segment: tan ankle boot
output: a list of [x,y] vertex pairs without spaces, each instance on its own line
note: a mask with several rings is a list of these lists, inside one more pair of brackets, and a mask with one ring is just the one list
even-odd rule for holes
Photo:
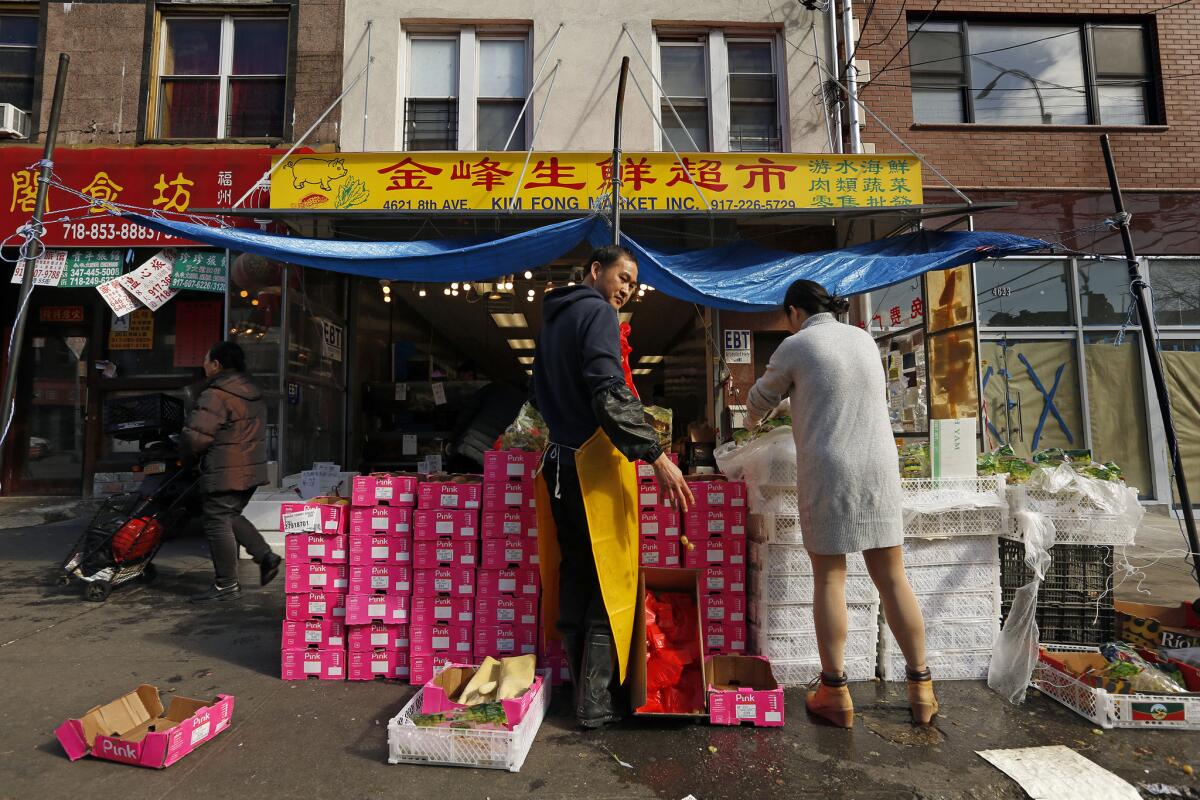
[[913,722],[919,725],[928,725],[940,709],[936,699],[930,671],[926,669],[920,672],[908,671],[907,690]]
[[806,697],[806,707],[809,713],[822,718],[836,726],[848,729],[852,728],[854,715],[852,699],[847,687],[845,677],[830,677],[823,674],[812,683],[816,687],[809,690]]

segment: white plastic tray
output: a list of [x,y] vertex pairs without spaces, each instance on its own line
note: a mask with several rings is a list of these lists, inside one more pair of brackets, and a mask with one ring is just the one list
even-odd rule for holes
[[[800,544],[767,544],[751,541],[749,560],[750,565],[765,573],[776,574],[812,574],[812,564],[806,549]],[[867,576],[868,572],[861,553],[851,553],[846,556],[847,574]]]
[[763,514],[751,513],[749,527],[749,536],[751,540],[756,542],[803,545],[799,516],[793,515]]
[[[751,599],[748,611],[750,622],[758,625],[765,630],[776,632],[811,632],[815,630],[811,603],[781,604],[758,603]],[[879,611],[878,605],[874,603],[852,603],[847,605],[848,615],[848,630],[864,630],[878,625]]]
[[[1094,500],[1079,492],[1068,491],[1054,493],[1021,485],[1010,487],[1008,495],[1012,513],[1021,510],[1029,510],[1045,515],[1055,526],[1055,544],[1126,545],[1134,542],[1137,527],[1128,523],[1123,517],[1105,512],[1098,507]],[[1016,521],[1010,514],[1010,520],[1002,534],[1006,538],[1021,541]]]
[[[799,661],[818,659],[817,636],[815,632],[782,633],[778,632],[768,632],[752,624],[749,633],[751,650],[772,660]],[[878,629],[874,627],[866,630],[848,632],[844,654],[846,659],[870,659],[874,664],[878,645]]]
[[[927,666],[931,671],[934,682],[956,680],[986,680],[991,660],[992,652],[990,647],[985,650],[971,651],[927,650]],[[898,649],[890,650],[891,645],[885,645],[880,651],[880,672],[883,680],[900,681],[906,680],[906,665],[904,656]]]
[[912,567],[974,563],[989,564],[998,563],[998,537],[994,535],[985,536],[961,536],[950,538],[920,539],[906,539],[903,546],[905,566]]
[[[764,574],[752,568],[749,575],[748,599],[750,603],[784,604],[811,603],[813,599],[814,579],[811,574]],[[878,595],[868,576],[848,576],[845,589],[846,602],[873,604],[878,602]]]
[[[805,686],[819,676],[821,669],[819,659],[815,658],[791,661],[787,660],[772,660],[771,664],[773,675],[781,686]],[[876,678],[876,661],[873,657],[847,658],[843,664],[847,678],[851,681],[868,681]]]

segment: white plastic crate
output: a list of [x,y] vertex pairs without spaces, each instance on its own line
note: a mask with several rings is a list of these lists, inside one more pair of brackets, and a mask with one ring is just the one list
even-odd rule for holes
[[916,567],[970,563],[980,563],[985,564],[998,563],[998,541],[996,535],[988,536],[965,536],[935,539],[907,539],[903,545],[904,562],[907,567]]
[[[750,546],[750,564],[764,573],[797,574],[812,574],[811,559],[802,544],[765,544],[751,541]],[[861,553],[852,553],[846,555],[847,575],[868,575],[866,565]]]
[[754,542],[789,544],[803,544],[799,517],[795,515],[784,515],[751,513],[749,523],[749,538]]
[[[751,651],[774,660],[793,661],[801,661],[819,658],[816,632],[806,632],[784,633],[764,630],[751,624],[749,634]],[[878,630],[874,626],[866,630],[848,632],[844,654],[846,659],[865,658],[875,661],[878,644]]]
[[926,594],[986,589],[1000,586],[1000,574],[997,551],[996,563],[984,564],[959,564],[906,567],[906,572],[913,589],[917,594]]
[[910,537],[978,536],[999,535],[1008,530],[1008,508],[1004,475],[975,477],[903,479],[901,483],[904,496],[905,535]]
[[955,591],[932,594],[917,594],[918,603],[926,620],[935,619],[968,619],[999,618],[1001,613],[1001,591],[999,585],[987,589],[970,591]]
[[[1092,499],[1077,491],[1050,492],[1021,485],[1011,486],[1008,495],[1012,513],[1021,510],[1034,511],[1047,517],[1055,527],[1055,544],[1124,545],[1134,543],[1137,527],[1122,516],[1104,512]],[[1010,514],[1010,520],[1002,534],[1007,538],[1022,541],[1015,517]]]
[[518,772],[523,765],[550,704],[551,670],[539,670],[543,680],[524,717],[511,731],[478,730],[449,728],[417,727],[411,720],[412,716],[420,713],[423,699],[423,688],[417,692],[396,717],[388,722],[388,763],[393,764],[421,764],[496,769]]
[[[773,605],[765,602],[761,603],[751,600],[748,611],[750,622],[764,629],[777,632],[810,632],[815,630],[811,603]],[[852,603],[847,605],[849,630],[865,630],[877,625],[879,616],[878,604],[871,603]]]
[[[1117,694],[1092,687],[1038,659],[1030,685],[1103,728],[1170,728],[1192,730],[1200,730],[1200,694]],[[1042,645],[1048,653],[1098,652],[1098,648],[1064,645]],[[1184,719],[1165,719],[1171,711],[1183,713]]]
[[[749,591],[751,602],[763,602],[773,605],[779,604],[812,603],[815,580],[812,575],[794,574],[766,574],[752,568],[750,572]],[[869,578],[848,576],[846,583],[845,595],[847,603],[878,603],[878,595]]]
[[904,521],[904,536],[911,538],[921,538],[955,536],[974,536],[999,535],[1008,530],[1008,511],[1002,508],[975,508],[951,509],[934,513],[906,513]]
[[[981,619],[969,620],[937,619],[926,617],[925,632],[926,650],[931,651],[990,651],[1000,630],[1000,620],[994,617]],[[885,651],[889,653],[897,653],[901,651],[891,631],[884,625],[883,642]]]
[[[977,651],[956,651],[927,649],[926,661],[935,682],[955,680],[986,680],[992,653],[990,646],[987,650]],[[880,649],[880,673],[884,680],[893,681],[906,681],[906,664],[904,656],[898,648],[892,651],[889,646]]]
[[774,485],[770,484],[757,484],[751,494],[750,500],[751,510],[756,513],[767,515],[778,515],[796,517],[799,513],[797,488],[794,482],[790,484]]
[[[821,671],[819,659],[813,658],[799,661],[771,660],[772,672],[779,684],[783,686],[804,686],[818,678]],[[876,676],[876,661],[874,657],[862,657],[853,659],[847,658],[843,664],[848,681],[856,682],[873,680]]]

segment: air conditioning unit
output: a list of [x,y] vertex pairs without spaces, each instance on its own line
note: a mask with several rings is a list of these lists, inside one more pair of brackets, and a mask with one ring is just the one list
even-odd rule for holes
[[1,103],[0,108],[0,138],[26,139],[29,135],[30,121],[29,113],[20,109],[9,103]]

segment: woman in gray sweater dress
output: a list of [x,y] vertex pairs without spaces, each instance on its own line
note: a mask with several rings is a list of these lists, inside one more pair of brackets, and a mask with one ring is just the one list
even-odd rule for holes
[[802,534],[814,571],[813,611],[822,671],[818,686],[807,694],[808,711],[845,728],[853,724],[853,708],[844,671],[844,653],[848,627],[845,594],[846,553],[862,552],[871,577],[879,592],[886,620],[905,656],[908,667],[908,692],[914,721],[926,725],[937,711],[930,674],[925,664],[924,621],[902,563],[903,526],[898,458],[886,404],[884,372],[875,342],[867,332],[838,321],[834,315],[848,310],[848,300],[831,295],[816,282],[800,280],[788,287],[783,308],[791,335],[779,346],[748,398],[751,428],[788,396],[797,455],[798,507]]

